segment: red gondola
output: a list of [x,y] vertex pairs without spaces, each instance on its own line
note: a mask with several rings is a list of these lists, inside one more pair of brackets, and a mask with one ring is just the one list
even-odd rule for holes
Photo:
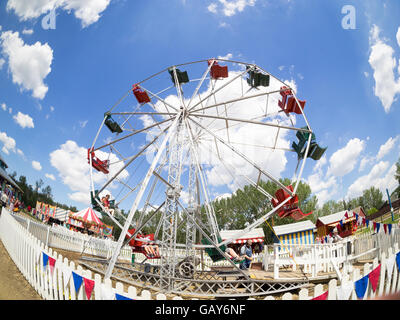
[[[146,242],[140,241],[133,239],[129,240],[129,244],[132,248],[132,252],[144,254],[147,259],[158,259],[162,258],[158,255],[152,256],[148,254],[145,250],[144,246],[150,243]],[[154,234],[144,235],[140,234],[136,234],[136,238],[141,239],[145,239],[149,241],[154,241]],[[132,235],[135,231],[135,229],[130,229],[129,228],[128,233]],[[126,237],[128,239],[131,237],[127,234]]]
[[90,160],[91,158],[92,165],[95,169],[106,174],[110,173],[109,172],[109,160],[101,160],[96,157],[94,152],[93,149],[89,148],[88,151],[88,157],[87,155],[88,162],[90,165]]
[[[294,195],[291,199],[286,202],[277,212],[279,217],[282,218],[290,216],[292,218],[297,221],[313,213],[304,214],[298,206],[298,196]],[[290,194],[283,189],[276,190],[275,197],[271,201],[273,207],[277,207],[279,205],[287,199],[290,198]],[[293,188],[290,184],[287,188],[293,192]]]
[[280,93],[282,97],[282,100],[278,101],[278,104],[281,109],[287,114],[291,112],[293,112],[297,114],[301,114],[304,109],[306,101],[302,100],[298,100],[299,104],[296,101],[296,100],[292,94],[292,90],[285,86],[284,85],[281,89]]
[[133,93],[135,96],[137,100],[140,104],[147,103],[151,101],[146,91],[143,91],[137,84],[133,85]]
[[[217,61],[215,61],[211,68],[210,73],[212,79],[228,78],[228,67],[226,66],[220,66]],[[212,60],[208,60],[208,64],[209,66],[212,62]]]

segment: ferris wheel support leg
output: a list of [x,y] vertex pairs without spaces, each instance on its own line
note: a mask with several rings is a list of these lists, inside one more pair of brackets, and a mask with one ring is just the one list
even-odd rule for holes
[[105,274],[105,279],[110,279],[113,270],[121,249],[125,236],[132,221],[134,215],[138,207],[140,201],[143,195],[155,168],[175,128],[178,123],[181,113],[175,119],[167,134],[162,143],[148,171],[141,187],[130,211],[121,233],[118,241],[117,246],[114,252]]

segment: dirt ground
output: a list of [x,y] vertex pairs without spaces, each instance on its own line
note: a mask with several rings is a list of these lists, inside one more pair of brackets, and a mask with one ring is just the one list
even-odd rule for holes
[[0,300],[42,300],[39,294],[33,289],[29,283],[24,277],[12,260],[9,255],[2,242],[0,240]]

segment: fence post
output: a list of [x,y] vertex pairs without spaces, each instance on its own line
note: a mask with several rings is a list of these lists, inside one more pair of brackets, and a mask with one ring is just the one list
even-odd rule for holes
[[49,240],[50,226],[48,226],[47,229],[46,241],[45,246],[49,246]]

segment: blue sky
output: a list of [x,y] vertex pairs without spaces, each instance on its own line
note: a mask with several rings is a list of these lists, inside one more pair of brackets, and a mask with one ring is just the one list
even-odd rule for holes
[[[144,2],[116,0],[86,1],[23,1],[9,0],[0,2],[0,142],[1,156],[8,162],[10,172],[17,171],[18,175],[25,175],[31,184],[40,178],[51,187],[56,201],[83,208],[75,169],[85,172],[84,164],[75,164],[67,154],[90,146],[105,112],[135,83],[171,65],[221,56],[244,62],[255,63],[279,78],[295,83],[299,98],[307,100],[306,115],[321,146],[329,146],[320,162],[308,161],[302,178],[309,182],[320,203],[332,199],[352,198],[371,186],[392,190],[397,186],[393,176],[394,165],[400,156],[400,102],[400,5],[398,1],[240,0],[185,0],[152,0]],[[352,5],[355,11],[355,29],[344,29],[341,22],[346,15],[341,9],[346,5]],[[41,20],[55,7],[56,17],[55,29],[44,29]],[[281,175],[290,177],[290,164]]]

